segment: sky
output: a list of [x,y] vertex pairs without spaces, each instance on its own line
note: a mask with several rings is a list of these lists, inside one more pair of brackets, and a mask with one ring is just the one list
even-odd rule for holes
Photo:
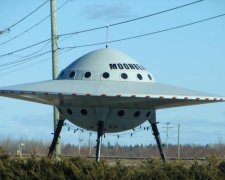
[[[178,29],[136,39],[109,44],[109,47],[123,52],[135,59],[153,74],[155,79],[159,82],[220,95],[225,96],[225,85],[224,81],[225,73],[224,47],[225,41],[225,16],[213,20]],[[123,0],[106,1],[100,0],[91,1],[67,0],[57,0],[57,7],[66,4],[57,11],[57,34],[63,34],[107,25],[176,7],[194,1],[188,0],[177,0],[169,1],[163,0],[155,1],[151,0],[133,1]],[[215,103],[203,105],[157,110],[157,120],[163,143],[167,142],[165,130],[166,122],[170,123],[168,143],[177,144],[177,126],[180,124],[180,144],[198,144],[225,143],[225,103]],[[9,137],[15,139],[35,139],[50,142],[52,138],[53,127],[52,106],[0,97],[0,137],[4,139]],[[225,13],[225,0],[206,0],[199,3],[169,12],[132,22],[108,28],[108,41],[161,30],[215,16]],[[26,50],[0,57],[0,87],[4,86],[48,80],[52,78],[51,53],[47,54],[23,63],[9,66],[3,65],[51,50],[51,42],[47,42]],[[49,18],[29,31],[5,44],[1,44],[19,34],[49,15],[50,7],[48,2],[32,15],[6,32],[0,35],[0,55],[5,54],[41,41],[50,38],[50,22]],[[59,71],[81,56],[91,51],[106,47],[102,45],[78,48],[65,52],[65,47],[77,46],[105,41],[106,29],[103,29],[66,37],[58,38],[59,56]],[[42,4],[44,0],[19,0],[0,1],[0,32],[10,26]],[[151,131],[143,130],[143,127],[150,126],[147,122],[138,127],[141,131],[130,136],[131,131],[121,133],[118,140],[117,134],[107,135],[102,142],[114,144],[118,141],[119,145],[154,144],[155,141]],[[64,126],[61,135],[63,143],[79,144],[79,138],[83,138],[82,145],[88,144],[88,132],[80,133],[75,133]],[[92,134],[91,141],[95,144],[96,134]]]

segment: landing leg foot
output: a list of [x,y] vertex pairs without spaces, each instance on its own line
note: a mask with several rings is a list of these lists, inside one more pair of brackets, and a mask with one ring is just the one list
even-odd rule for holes
[[49,149],[48,157],[52,157],[53,155],[53,153],[55,150],[56,145],[61,131],[62,127],[64,123],[64,118],[63,120],[59,120],[55,131],[54,134],[54,135],[51,145]]
[[160,138],[158,129],[156,123],[153,123],[152,125],[151,123],[153,134],[155,137],[158,147],[161,158],[163,161],[166,161],[165,155],[162,147],[161,139]]
[[158,145],[159,152],[162,160],[165,162],[166,160],[165,154],[163,150],[161,141],[159,132],[157,127],[156,116],[156,112],[154,111],[151,116],[152,117],[148,120],[150,123],[152,128],[153,134],[156,140],[157,145]]
[[101,144],[103,132],[104,126],[104,121],[99,121],[98,124],[97,141],[96,139],[97,143],[96,148],[96,161],[98,162],[100,159],[100,154]]

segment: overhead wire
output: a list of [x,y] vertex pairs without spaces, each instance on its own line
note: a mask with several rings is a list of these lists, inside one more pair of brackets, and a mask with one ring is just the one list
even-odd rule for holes
[[[222,14],[215,16],[204,19],[189,23],[173,27],[161,30],[148,33],[138,35],[124,38],[115,40],[108,41],[107,43],[113,43],[117,42],[124,41],[128,40],[142,37],[151,35],[160,33],[177,29],[189,26],[200,23],[214,19],[224,16],[225,16],[225,12],[224,14]],[[76,48],[86,47],[100,45],[105,44],[105,42],[97,42],[99,43],[95,43],[89,44],[81,45],[69,47],[57,48],[62,51],[64,51],[60,54],[62,54]],[[29,47],[35,46],[36,44],[40,44],[47,41],[48,40],[45,40],[38,43],[34,44],[30,46]],[[41,55],[46,53],[50,53],[52,51],[47,51],[47,52],[37,55],[37,57]],[[17,52],[23,50],[23,49],[27,49],[28,47],[26,47],[19,50],[13,52]],[[23,60],[20,62],[28,60],[26,59],[24,60]],[[2,54],[0,57],[3,56]],[[11,53],[12,55],[12,52]]]
[[[177,29],[196,24],[207,21],[224,16],[225,14],[225,13],[215,16],[211,17],[197,21],[181,25],[165,29],[148,33],[123,38],[109,41],[106,43],[112,43],[129,40],[132,39],[138,38],[151,35],[160,33]],[[98,43],[93,43],[89,44],[74,46],[70,47],[66,47],[58,48],[59,50],[64,51],[60,54],[62,54],[76,48],[79,48],[93,46],[105,44],[105,42],[96,42]],[[29,48],[40,44],[50,40],[51,39],[47,39],[47,40],[42,41],[20,49],[6,54],[0,55],[0,57],[1,57],[12,54],[16,52],[18,52]],[[26,62],[26,60],[30,59],[29,57],[28,59],[24,59],[20,61],[14,63]],[[47,53],[49,53],[52,51],[48,51],[43,54]],[[38,54],[37,57],[40,55],[42,54]]]
[[49,45],[51,41],[50,40],[46,42],[47,43],[42,46],[43,47],[38,48],[40,49],[38,50],[26,55],[12,54],[12,56],[14,56],[20,59],[16,59],[19,60],[25,58],[30,57],[36,54],[41,52],[42,51]]
[[[47,54],[51,53],[51,49],[50,51],[47,51],[43,53],[37,55],[24,59],[21,60],[14,63],[14,64],[12,63],[10,67],[0,69],[0,71],[2,71],[13,68],[13,67],[17,67],[19,65],[29,62],[33,61],[35,59]],[[32,66],[43,62],[49,59],[49,58],[49,57],[42,60],[32,64],[19,68],[16,69],[2,74],[0,74],[0,76],[2,76],[15,72],[25,69]],[[62,54],[63,51],[61,50],[59,53],[59,55]]]
[[52,39],[49,38],[47,39],[46,39],[42,41],[38,42],[34,44],[32,44],[28,46],[22,48],[8,53],[0,55],[0,57],[2,57],[10,55],[15,53],[18,52],[25,50],[38,45],[46,42]]
[[21,36],[29,31],[43,22],[48,18],[48,16],[44,18],[40,21],[29,28],[15,36],[14,36],[8,40],[4,41],[5,42],[0,43],[0,45],[3,45]]
[[[208,21],[214,19],[224,16],[225,16],[225,13],[215,16],[204,19],[189,23],[165,29],[152,32],[142,34],[134,36],[127,37],[119,39],[108,41],[106,42],[109,44],[117,42],[125,41],[127,40],[139,38],[152,35],[157,34],[164,32],[173,30],[189,26],[196,24],[197,24]],[[66,47],[60,48],[63,49],[71,49],[84,47],[95,46],[105,44],[105,40],[104,42],[98,42],[90,44],[78,45],[76,46]]]
[[25,58],[21,60],[16,61],[7,63],[2,65],[0,65],[0,67],[3,67],[8,66],[8,67],[0,69],[0,71],[4,70],[17,66],[18,64],[22,64],[26,62],[30,61],[34,59],[49,53],[52,51],[50,50],[43,53],[39,54],[38,54],[34,56],[26,58]]
[[[58,38],[64,36],[72,35],[77,34],[83,33],[96,30],[112,26],[114,26],[130,22],[138,20],[149,17],[153,16],[167,12],[181,8],[198,3],[203,1],[205,0],[197,0],[199,1],[195,1],[191,3],[186,4],[169,9],[165,10],[155,13],[147,15],[132,19],[116,23],[108,25],[109,26],[102,26],[94,28],[84,30],[71,33],[62,34],[58,35]],[[37,45],[40,43],[44,42],[43,41],[38,43],[37,43],[26,47],[18,50],[15,50],[15,51],[0,55],[0,57],[6,56],[14,53],[17,52],[24,50]],[[46,41],[50,39],[48,39],[44,41]],[[101,44],[103,44],[102,42]]]
[[168,12],[182,8],[188,6],[205,1],[203,0],[200,0],[196,1],[182,5],[176,7],[161,11],[154,13],[139,17],[128,20],[115,23],[107,25],[108,26],[101,26],[97,27],[84,30],[68,33],[58,35],[58,37],[66,36],[71,35],[83,33],[87,32],[101,29],[105,28],[119,25],[135,21],[146,18],[157,15]]
[[11,28],[16,26],[16,25],[20,23],[26,19],[38,10],[48,2],[50,0],[47,0],[35,9],[29,13],[21,19],[16,22],[3,30],[3,32],[6,31],[10,31]]
[[[51,16],[50,13],[49,15],[45,17],[35,24],[29,28],[20,33],[5,41],[1,43],[0,44],[1,45],[3,45],[19,37],[28,32],[34,28],[42,23]],[[68,4],[68,0],[66,0],[63,4],[58,7],[55,12],[56,12],[62,8],[67,2]]]
[[4,73],[0,74],[0,76],[4,76],[15,72],[20,71],[29,67],[36,65],[45,61],[49,59],[50,58],[46,58],[42,60],[32,64],[25,66],[21,68],[18,68],[14,70]]

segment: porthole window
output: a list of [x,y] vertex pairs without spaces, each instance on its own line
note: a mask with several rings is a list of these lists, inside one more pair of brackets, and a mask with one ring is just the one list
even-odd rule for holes
[[88,113],[86,109],[81,109],[81,114],[85,116],[86,114],[87,116],[87,112]]
[[108,76],[110,76],[108,72],[104,72],[102,75],[102,77],[106,79],[110,77]]
[[122,79],[127,79],[128,77],[129,76],[125,73],[122,73],[121,76]]
[[152,76],[151,78],[150,74],[148,74],[148,78],[151,80],[152,80]]
[[85,78],[90,78],[91,76],[91,72],[86,72],[84,75]]
[[140,80],[144,79],[143,78],[141,74],[137,74],[137,78]]
[[117,114],[117,115],[121,117],[124,116],[125,112],[123,110],[119,110]]
[[147,112],[146,116],[147,118],[150,117],[151,113],[150,111],[148,112]]
[[73,78],[75,75],[75,71],[72,71],[69,76],[71,78]]
[[139,117],[140,115],[140,111],[136,111],[134,114],[134,117]]
[[71,115],[72,115],[72,110],[68,108],[67,111],[68,114]]

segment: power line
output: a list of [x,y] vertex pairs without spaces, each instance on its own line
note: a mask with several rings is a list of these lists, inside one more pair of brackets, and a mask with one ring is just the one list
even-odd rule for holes
[[[29,28],[20,33],[5,41],[1,43],[0,44],[1,45],[3,45],[21,36],[34,28],[42,23],[47,19],[50,17],[50,13],[49,15],[45,17],[35,24]],[[66,0],[59,8],[58,7],[56,11],[60,10],[67,2],[68,4],[68,0]]]
[[0,76],[4,76],[15,72],[20,71],[29,67],[36,65],[45,61],[49,59],[50,58],[46,58],[42,60],[32,64],[25,66],[21,68],[16,69],[2,74],[0,74]]
[[20,33],[15,36],[14,36],[8,40],[4,41],[5,42],[0,43],[0,45],[3,45],[21,36],[29,31],[40,24],[46,20],[49,16],[48,16],[44,18],[40,21],[29,28],[24,31]]
[[[11,62],[7,64],[4,64],[1,66],[0,67],[8,66],[8,67],[0,69],[0,71],[4,71],[5,70],[10,69],[19,65],[32,61],[37,58],[44,55],[48,54],[52,51],[50,50],[43,53],[39,54],[38,54],[34,56],[27,58],[22,59],[17,61]],[[15,70],[16,71],[19,71],[31,66],[33,65],[27,65],[29,66],[25,66],[23,69],[23,67]],[[45,58],[45,60],[41,60],[41,61],[37,63],[33,63],[34,65],[37,64],[38,64],[46,60]],[[8,73],[3,73],[5,74],[0,74],[0,76],[3,75],[10,74]],[[63,54],[62,53],[62,52],[63,51],[59,52],[59,55]],[[10,71],[10,73],[14,72],[14,71]]]
[[[45,43],[47,44],[45,44],[40,48],[38,49],[40,50],[34,51],[32,53],[25,55],[11,54],[10,55],[10,56],[14,56],[19,59],[13,60],[16,61],[26,58],[31,57],[38,53],[39,53],[45,49],[47,49],[45,48],[49,45],[50,41],[50,40]],[[0,66],[1,68],[1,64]]]
[[10,26],[4,30],[3,29],[3,33],[5,31],[10,31],[10,29],[23,21],[30,16],[35,12],[38,10],[48,2],[50,0],[47,0],[38,7],[24,17],[15,23]]
[[[179,6],[178,6],[174,8],[169,9],[155,13],[151,14],[136,18],[125,21],[120,22],[108,25],[107,27],[112,26],[114,26],[125,23],[129,22],[134,21],[145,18],[156,15],[167,12],[177,9],[187,6],[204,1],[205,0],[200,0],[190,3]],[[102,27],[93,28],[85,30],[75,32],[71,33],[63,34],[57,36],[59,37],[66,36],[76,34],[82,33],[86,32],[100,29],[105,28],[106,28],[106,26],[100,26]],[[31,45],[29,46],[12,52],[1,55],[0,56],[1,57],[12,54],[16,52],[23,51],[21,50],[27,49],[36,45],[38,45],[38,43],[37,43],[33,45]],[[93,46],[103,44],[106,42],[103,43],[97,43],[88,45],[80,46],[79,47]],[[115,42],[119,41],[123,41],[121,40],[116,40]],[[114,43],[111,41],[109,41],[109,43]],[[44,41],[50,40],[48,39]]]
[[188,6],[198,3],[202,2],[203,1],[205,0],[199,0],[197,1],[196,1],[186,4],[179,6],[173,8],[158,12],[151,14],[136,18],[125,21],[120,22],[109,25],[110,26],[114,26],[130,22],[146,18],[157,15],[171,11],[182,8]]
[[13,54],[13,56],[20,58],[18,59],[19,61],[21,57],[21,59],[29,57],[34,56],[34,55],[39,53],[45,49],[47,49],[45,48],[49,45],[50,41],[50,40],[45,43],[47,44],[45,44],[38,50],[26,55],[23,55]]
[[146,18],[157,15],[171,11],[182,8],[188,6],[205,1],[203,0],[199,0],[197,1],[196,1],[186,4],[172,8],[165,10],[161,11],[151,14],[150,14],[136,18],[128,20],[115,23],[105,26],[102,26],[88,29],[75,32],[62,34],[57,36],[60,36],[58,37],[71,35],[83,33],[87,32],[101,29],[105,28],[119,25],[135,21]]
[[50,40],[50,38],[45,40],[44,40],[31,45],[25,47],[11,52],[4,54],[0,55],[0,57],[2,57],[10,55],[15,53],[18,52],[25,50],[38,45],[48,41]]
[[[200,23],[214,19],[224,16],[225,16],[225,12],[224,14],[222,14],[208,18],[193,22],[190,23],[177,26],[165,29],[152,32],[147,33],[134,36],[127,37],[119,39],[113,40],[107,42],[108,44],[118,42],[125,41],[127,40],[139,38],[152,35],[157,34],[164,32],[173,30],[189,26]],[[99,42],[95,43],[89,44],[74,46],[70,47],[64,47],[60,49],[71,49],[85,47],[100,45],[107,43],[105,42]]]
[[[123,38],[122,39],[112,40],[107,42],[108,44],[117,42],[124,41],[132,39],[134,39],[147,36],[156,34],[160,33],[177,29],[189,26],[200,23],[214,19],[224,16],[225,16],[225,12],[224,14],[222,14],[208,18],[193,22],[186,24],[181,25],[169,28],[157,31],[152,32],[139,35]],[[63,52],[64,53],[70,50],[77,48],[79,48],[93,46],[105,44],[105,42],[99,42],[95,43],[89,44],[75,46],[69,47],[58,48],[61,50],[68,49],[67,51]],[[18,50],[1,55],[0,56],[1,57],[9,55],[14,53],[17,52],[30,48],[43,43],[50,40],[51,39],[47,39],[45,40],[44,40],[26,47],[22,48]]]
[[0,67],[7,67],[5,68],[0,69],[0,71],[12,68],[13,67],[19,65],[17,64],[22,64],[26,62],[31,61],[34,59],[49,53],[52,51],[50,50],[43,53],[39,54],[38,54],[34,56],[27,58],[26,58],[16,61],[5,63],[7,64],[0,65]]

